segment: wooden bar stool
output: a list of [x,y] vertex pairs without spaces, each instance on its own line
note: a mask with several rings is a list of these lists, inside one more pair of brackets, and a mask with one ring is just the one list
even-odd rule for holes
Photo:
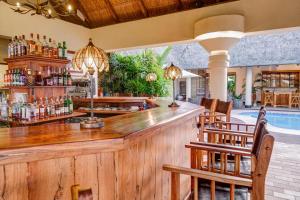
[[268,105],[268,104],[272,106],[274,106],[274,93],[272,92],[265,92],[264,95],[264,106]]
[[300,93],[298,92],[294,92],[296,93],[292,93],[291,98],[291,107],[295,107],[300,108]]

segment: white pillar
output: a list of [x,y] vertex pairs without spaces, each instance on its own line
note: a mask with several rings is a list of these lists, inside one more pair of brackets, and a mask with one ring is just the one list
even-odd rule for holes
[[251,107],[252,105],[252,80],[253,74],[252,69],[251,67],[247,67],[246,72],[246,84],[245,82],[246,86],[245,101],[245,106],[247,107]]
[[192,93],[191,89],[192,91],[192,84],[191,77],[187,77],[189,78],[186,78],[186,100],[187,102],[190,97],[191,99],[191,93]]
[[210,94],[211,98],[217,98],[224,101],[227,101],[227,67],[229,67],[229,57],[228,52],[235,44],[239,42],[244,35],[244,24],[245,18],[241,15],[221,15],[217,16],[214,16],[202,19],[195,23],[194,28],[194,34],[195,38],[210,54],[208,67],[210,75],[209,86]]
[[229,65],[229,56],[227,51],[225,51],[221,54],[213,55],[209,56],[208,71],[209,69],[210,78],[209,89],[211,98],[214,98],[219,99],[223,101],[227,101],[227,68]]

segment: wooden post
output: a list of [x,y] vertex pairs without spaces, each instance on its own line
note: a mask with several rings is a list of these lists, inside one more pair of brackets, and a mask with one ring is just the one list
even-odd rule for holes
[[193,177],[194,179],[194,200],[198,200],[198,178],[197,177]]
[[235,186],[236,185],[232,184],[230,186],[230,200],[235,200]]
[[211,186],[210,188],[211,192],[210,190],[211,194],[211,200],[215,200],[215,181],[211,181],[210,187]]
[[178,173],[172,172],[171,175],[171,200],[180,200],[180,174]]

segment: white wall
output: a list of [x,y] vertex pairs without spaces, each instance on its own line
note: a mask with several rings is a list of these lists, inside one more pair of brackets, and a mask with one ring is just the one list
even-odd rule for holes
[[10,37],[16,35],[20,35],[25,34],[28,39],[30,33],[45,35],[54,39],[57,41],[66,41],[68,46],[68,50],[77,50],[81,48],[88,43],[88,40],[91,34],[90,30],[84,27],[60,20],[56,19],[48,19],[44,17],[40,16],[32,16],[29,14],[24,15],[16,13],[10,9],[10,6],[0,1],[0,35]]
[[189,41],[194,39],[194,23],[205,18],[218,15],[233,14],[240,14],[245,16],[245,32],[251,32],[285,28],[300,26],[300,5],[299,0],[241,0],[228,3],[226,3],[172,14],[149,18],[131,22],[124,23],[98,28],[92,30],[92,37],[97,45],[107,50],[112,50],[155,45],[159,45],[169,43],[173,43],[183,41]]

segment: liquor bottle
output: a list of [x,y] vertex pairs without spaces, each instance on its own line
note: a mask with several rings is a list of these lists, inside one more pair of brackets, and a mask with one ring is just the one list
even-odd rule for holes
[[49,44],[48,42],[49,46],[48,53],[48,57],[53,57],[53,50],[52,41],[50,37],[49,39]]
[[52,43],[51,47],[52,45],[52,57],[54,58],[58,58],[58,48],[56,44],[55,40],[53,40]]
[[25,106],[26,104],[26,121],[31,121],[31,107],[30,103],[26,103]]
[[18,69],[15,69],[14,72],[14,78],[13,83],[14,81],[14,86],[18,86],[19,84],[19,80]]
[[20,105],[20,119],[23,120],[27,120],[26,115],[26,104],[23,102],[21,102]]
[[68,85],[68,76],[66,75],[68,75],[65,68],[63,70],[63,85],[66,86]]
[[45,97],[45,118],[49,118],[51,115],[51,107],[48,100],[48,97]]
[[10,73],[10,86],[14,86],[14,70],[11,70]]
[[25,73],[25,71],[23,70],[21,70],[20,79],[20,85],[23,86],[27,85],[27,79]]
[[7,70],[6,81],[6,86],[10,86],[11,84],[11,77],[10,70]]
[[34,86],[35,85],[35,81],[34,83],[35,79],[30,68],[29,70],[28,68],[27,73],[27,86]]
[[34,114],[34,119],[37,120],[40,118],[39,107],[38,103],[35,97],[34,98],[33,102]]
[[27,43],[25,37],[25,35],[22,35],[22,41],[21,39],[22,46],[21,51],[23,56],[26,55],[27,55],[27,47],[28,49]]
[[60,116],[61,113],[60,110],[61,112],[60,107],[59,97],[57,97],[55,103],[55,109],[56,117]]
[[43,85],[43,81],[41,73],[41,71],[36,71],[35,76],[35,85],[38,86],[42,86]]
[[53,117],[57,116],[56,115],[56,110],[54,98],[51,98],[50,102],[51,114],[50,116]]
[[58,77],[58,84],[59,86],[63,86],[64,82],[63,81],[63,75],[61,71],[61,69],[60,67],[57,75]]
[[33,35],[34,36],[32,32],[30,35],[30,37],[31,37],[29,41],[27,42],[28,44],[28,50],[27,54],[30,55],[34,55],[36,51],[36,47],[34,39]]
[[18,38],[18,43],[17,50],[18,48],[17,52],[18,50],[18,56],[22,56],[22,39],[20,35]]
[[43,56],[48,57],[49,57],[49,45],[46,39],[46,37],[44,34],[43,39],[42,48],[42,52]]
[[19,50],[18,52],[19,46],[19,44],[17,36],[15,36],[13,44],[14,52],[14,56],[16,56],[14,57],[19,56]]
[[13,49],[13,44],[12,39],[9,39],[8,50],[8,58],[10,58],[14,56],[12,49]]
[[67,98],[68,102],[69,110],[69,114],[72,114],[73,112],[73,102],[71,96],[70,96]]
[[72,78],[70,72],[71,71],[68,71],[67,76],[67,86],[72,86]]
[[16,85],[15,79],[16,81],[15,69],[11,70],[11,84],[9,85],[13,86],[17,86]]
[[45,80],[44,83],[44,85],[48,86],[52,86],[53,84],[52,78],[51,75],[51,70],[50,66],[48,66],[47,71],[47,75],[44,80]]
[[5,97],[2,101],[1,106],[1,118],[4,119],[8,119],[9,115],[9,107],[7,103],[7,99],[6,101]]
[[63,97],[60,97],[59,102],[60,111],[60,115],[64,115],[65,110]]
[[58,58],[63,58],[63,46],[62,48],[61,43],[58,43]]
[[53,85],[56,86],[58,85],[58,79],[57,75],[56,70],[53,70],[53,73],[51,74],[52,80]]
[[66,43],[67,42],[63,41],[62,50],[62,58],[67,58],[67,48]]
[[37,34],[37,38],[36,42],[35,46],[36,44],[36,55],[40,55],[38,56],[42,55],[42,44],[40,40],[39,34]]
[[39,107],[39,119],[44,119],[45,117],[45,106],[43,102],[43,100],[44,99],[40,98]]
[[8,76],[8,70],[6,70],[6,73],[4,75],[4,86],[8,86],[8,78],[7,80]]
[[16,104],[14,101],[11,105],[12,111],[12,119],[15,120],[16,120],[16,115],[17,111]]
[[66,115],[70,114],[69,111],[70,113],[69,108],[69,102],[66,96],[65,96],[63,100],[64,102],[64,115]]

